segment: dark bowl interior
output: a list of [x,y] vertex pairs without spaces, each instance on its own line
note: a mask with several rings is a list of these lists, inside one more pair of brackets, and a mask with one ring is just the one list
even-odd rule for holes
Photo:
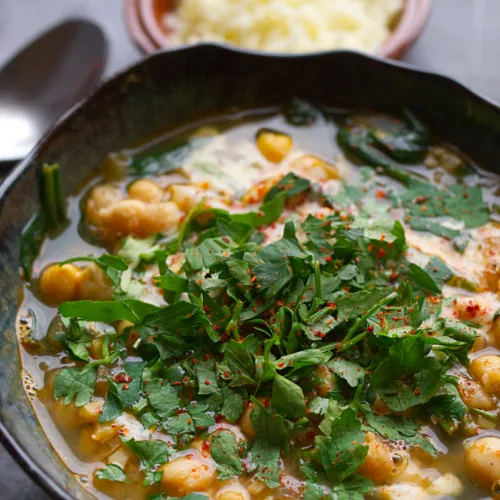
[[56,456],[38,424],[22,387],[15,329],[16,313],[20,293],[19,250],[21,230],[37,208],[36,172],[42,164],[57,162],[62,166],[65,193],[71,193],[110,151],[118,150],[179,123],[222,112],[231,108],[258,108],[281,105],[294,96],[336,108],[398,109],[405,106],[410,108],[445,140],[455,144],[485,167],[498,170],[500,163],[500,109],[450,79],[355,53],[339,52],[307,56],[280,57],[260,55],[213,45],[204,45],[156,54],[109,81],[85,102],[67,114],[43,140],[24,162],[17,167],[0,189],[0,296],[2,312],[0,317],[0,432],[4,442],[35,480],[44,485],[54,498],[89,498]]

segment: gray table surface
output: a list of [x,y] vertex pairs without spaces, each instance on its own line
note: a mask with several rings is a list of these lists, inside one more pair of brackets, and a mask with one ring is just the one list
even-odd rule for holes
[[[433,12],[423,35],[404,58],[405,62],[451,76],[500,103],[500,35],[498,31],[498,20],[500,16],[500,0],[435,0]],[[0,66],[29,40],[53,25],[67,18],[88,18],[100,25],[109,39],[109,57],[105,76],[111,75],[120,69],[140,59],[141,54],[128,37],[123,17],[123,0],[0,0]],[[46,500],[50,498],[25,474],[0,445],[0,498],[4,500]]]

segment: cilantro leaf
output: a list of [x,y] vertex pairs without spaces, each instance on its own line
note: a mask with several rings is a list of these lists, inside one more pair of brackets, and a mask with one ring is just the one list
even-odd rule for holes
[[311,182],[308,180],[298,176],[293,173],[289,173],[278,182],[278,183],[274,185],[266,195],[265,202],[267,202],[273,199],[281,193],[284,192],[287,194],[287,198],[290,198],[305,191],[309,190],[311,186]]
[[273,391],[271,401],[273,408],[279,413],[291,419],[296,419],[304,415],[306,410],[305,399],[302,389],[296,384],[284,377],[278,374],[275,375],[273,386]]
[[109,464],[104,468],[96,470],[96,475],[97,479],[110,481],[117,482],[127,482],[127,476],[121,467],[117,465],[113,464]]
[[239,454],[239,446],[233,433],[227,430],[217,430],[212,435],[212,446],[211,450],[213,459],[218,465],[218,479],[222,481],[230,479],[241,474],[242,470],[242,466]]
[[63,398],[64,405],[68,405],[74,398],[76,407],[83,406],[91,401],[94,394],[97,371],[95,367],[91,366],[87,366],[82,369],[74,368],[65,368],[55,375],[54,380],[54,396],[56,399]]
[[136,440],[132,438],[126,441],[123,437],[122,440],[126,445],[139,459],[143,467],[147,469],[152,469],[167,462],[169,456],[168,447],[165,442],[158,440]]
[[145,316],[159,309],[155,306],[141,301],[130,299],[119,301],[89,301],[65,302],[59,307],[58,311],[62,316],[89,321],[98,321],[109,324],[121,320],[129,321],[133,323],[137,323]]
[[374,370],[371,379],[372,386],[376,388],[384,388],[392,381],[412,374],[419,370],[425,353],[425,342],[421,335],[411,335],[397,340],[389,349],[388,356],[381,361]]
[[411,262],[408,267],[408,276],[411,281],[416,285],[428,292],[439,295],[441,293],[441,289],[426,271],[419,266]]
[[453,273],[439,257],[433,256],[428,263],[424,269],[438,287],[441,288],[445,284],[453,277]]
[[254,408],[250,414],[250,418],[256,432],[256,437],[252,446],[251,451],[253,460],[257,467],[257,478],[262,481],[270,488],[276,488],[279,484],[279,467],[280,449],[283,445],[287,433],[285,429],[284,421],[282,417],[268,410],[256,399],[252,398],[254,404]]
[[223,387],[222,391],[223,401],[223,405],[221,410],[221,414],[227,419],[229,423],[233,423],[237,421],[240,417],[243,412],[244,408],[244,400],[242,396],[236,392],[232,390],[227,387]]
[[346,381],[353,388],[358,386],[358,385],[363,379],[365,375],[365,370],[361,366],[354,362],[340,357],[336,357],[327,364],[328,367],[332,369],[335,374]]
[[368,452],[368,447],[363,445],[365,438],[365,433],[361,431],[361,422],[357,419],[354,409],[348,408],[342,412],[340,416],[333,421],[328,438],[322,440],[318,448],[319,458],[328,477],[334,484],[339,484],[353,474],[363,462]]
[[170,384],[166,383],[155,383],[150,381],[148,385],[148,390],[149,394],[148,398],[152,407],[161,418],[166,418],[172,416],[179,407],[179,398],[176,392]]

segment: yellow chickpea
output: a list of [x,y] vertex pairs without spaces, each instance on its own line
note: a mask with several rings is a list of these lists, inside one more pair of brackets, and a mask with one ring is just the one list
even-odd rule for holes
[[77,295],[82,273],[81,269],[72,264],[66,264],[62,266],[55,264],[45,269],[42,274],[39,284],[39,291],[44,301],[51,305],[58,305],[64,302],[75,300]]
[[363,463],[358,469],[358,473],[370,479],[376,484],[382,484],[393,475],[394,464],[390,450],[386,444],[373,432],[368,432],[366,435],[364,444],[368,447],[368,452]]
[[469,371],[475,379],[479,381],[485,390],[489,393],[493,393],[500,392],[500,355],[485,355],[474,359],[470,364]]
[[216,500],[250,500],[250,495],[248,491],[244,487],[238,483],[232,483],[225,486],[218,491],[216,496]]
[[141,232],[141,227],[146,217],[146,204],[139,200],[125,199],[117,202],[108,207],[104,208],[100,213],[102,225],[118,234],[132,234],[139,235]]
[[339,179],[340,175],[335,166],[327,163],[315,156],[305,155],[294,161],[292,168],[300,174],[315,181],[320,182],[335,179]]
[[196,187],[192,185],[180,184],[176,184],[168,187],[167,191],[170,195],[170,200],[178,205],[179,208],[185,212],[187,212],[193,208],[197,203],[199,199],[200,191]]
[[480,438],[468,443],[465,447],[465,462],[466,468],[470,476],[475,480],[489,487],[500,478],[500,438],[489,436]]
[[92,401],[79,408],[78,414],[80,418],[83,422],[89,422],[95,423],[100,415],[103,405],[103,401]]
[[257,147],[263,156],[269,161],[276,163],[281,162],[288,154],[292,148],[293,144],[291,137],[285,134],[268,130],[265,130],[258,133],[256,143],[257,143]]
[[100,211],[105,208],[115,203],[121,199],[122,195],[119,189],[108,184],[104,184],[95,187],[90,194],[86,206],[86,215],[89,222],[95,225],[100,225]]
[[112,423],[113,422],[107,422],[102,424],[98,423],[95,428],[91,434],[91,439],[100,443],[105,443],[118,436],[120,430],[120,426]]
[[398,499],[425,500],[431,500],[432,497],[421,487],[409,484],[395,484],[394,485],[378,487],[375,491],[374,497],[378,500],[394,500]]
[[140,236],[145,237],[160,232],[169,231],[175,229],[179,224],[183,216],[183,212],[179,208],[176,203],[169,201],[156,204],[148,204],[146,207],[146,217],[140,229]]
[[78,289],[77,296],[79,300],[107,301],[112,299],[112,285],[109,279],[105,273],[100,267],[93,263],[90,263],[81,273],[80,285]]
[[198,454],[193,454],[178,458],[161,466],[159,470],[163,471],[161,483],[169,495],[182,497],[192,492],[208,490],[215,477],[215,469],[212,463],[206,460],[201,459]]
[[467,406],[477,409],[484,410],[492,410],[495,406],[492,399],[482,388],[477,382],[463,378],[459,380],[457,388],[462,399]]
[[454,475],[450,473],[446,473],[435,480],[432,484],[427,490],[430,494],[440,497],[456,497],[463,493],[463,486],[460,480]]
[[139,200],[146,202],[159,202],[162,198],[163,194],[163,190],[154,182],[150,180],[142,179],[132,183],[128,188],[128,193],[131,198]]

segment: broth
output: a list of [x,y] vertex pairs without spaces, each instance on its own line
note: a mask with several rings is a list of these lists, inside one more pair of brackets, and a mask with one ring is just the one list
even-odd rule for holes
[[500,185],[498,176],[483,171],[451,146],[439,144],[410,113],[405,121],[371,113],[321,113],[305,103],[295,102],[292,111],[263,110],[212,119],[179,129],[138,147],[109,155],[95,175],[67,200],[67,225],[49,234],[33,264],[18,316],[18,333],[26,390],[45,433],[64,463],[97,498],[202,498],[195,491],[218,500],[289,498],[477,498],[499,494],[500,436],[498,425],[500,382],[500,297],[500,229],[495,211]]

